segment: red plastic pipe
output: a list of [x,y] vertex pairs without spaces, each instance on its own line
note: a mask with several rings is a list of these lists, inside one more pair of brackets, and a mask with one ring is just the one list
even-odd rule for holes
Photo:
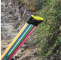
[[8,60],[12,60],[11,59],[16,53],[24,43],[28,38],[35,29],[36,27],[35,25],[32,29],[22,42],[14,52],[10,57]]

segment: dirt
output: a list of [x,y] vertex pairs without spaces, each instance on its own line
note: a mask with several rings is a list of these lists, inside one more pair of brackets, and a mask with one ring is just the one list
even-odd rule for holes
[[[39,60],[40,56],[37,54],[36,53],[38,50],[39,52],[39,47],[34,47],[28,48],[24,48],[24,45],[25,47],[28,43],[27,44],[23,44],[23,45],[18,51],[15,55],[15,57],[14,55],[15,60]],[[13,40],[7,40],[7,43],[6,40],[2,40],[1,43],[1,54],[3,54],[7,48],[8,46],[9,48],[9,46],[12,41]]]
[[[23,4],[18,0],[12,1],[14,0],[2,0],[1,3],[1,56],[9,46],[12,41],[14,38],[19,32],[23,26],[27,21],[28,19],[31,15],[32,14],[34,13],[32,12],[30,12],[27,8],[26,9],[24,4]],[[25,43],[24,45],[23,43],[23,45],[15,55],[15,57],[14,55],[15,60],[39,60],[40,56],[37,54],[36,53],[38,50],[39,52],[39,47],[33,46],[35,47],[31,46],[30,48],[26,46],[31,45],[33,45],[28,43],[31,41],[27,40]]]
[[14,38],[16,36],[23,26],[27,21],[30,16],[31,16],[32,12],[28,11],[28,9],[24,7],[26,6],[23,4],[18,0],[12,1],[14,0],[6,0],[8,1],[2,0],[1,5],[1,39],[4,40],[10,40]]

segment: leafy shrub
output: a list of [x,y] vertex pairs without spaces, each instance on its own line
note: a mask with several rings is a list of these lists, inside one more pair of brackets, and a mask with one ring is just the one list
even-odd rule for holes
[[[36,37],[35,36],[36,41],[40,40],[40,43],[38,44],[40,48],[40,53],[39,51],[40,55],[43,55],[41,56],[46,57],[47,55],[47,57],[54,54],[59,55],[60,55],[60,53],[59,49],[60,50],[59,46],[60,48],[61,39],[60,35],[61,36],[60,30],[61,32],[61,26],[60,28],[61,24],[61,19],[60,21],[61,17],[61,7],[60,9],[61,4],[60,6],[61,2],[60,0],[47,0],[45,4],[45,7],[41,10],[37,11],[37,15],[40,16],[44,18],[43,22],[37,27],[34,33],[35,33]],[[59,52],[57,52],[58,50]],[[57,58],[58,58],[58,57],[57,56]]]

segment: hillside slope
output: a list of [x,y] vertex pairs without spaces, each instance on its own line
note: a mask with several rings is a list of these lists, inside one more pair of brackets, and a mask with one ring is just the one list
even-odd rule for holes
[[[2,8],[3,9],[2,12],[2,18],[3,16],[2,21],[2,35],[3,33],[2,38],[3,39],[1,43],[2,43],[2,51],[1,55],[3,53],[8,46],[12,40],[12,38],[16,35],[27,20],[33,12],[37,13],[35,14],[44,18],[43,22],[40,24],[32,34],[21,48],[16,54],[14,57],[15,57],[15,60],[21,60],[19,59],[24,60],[60,60],[61,58],[61,54],[60,56],[61,52],[61,44],[60,46],[61,42],[61,1],[59,0],[43,0],[44,2],[42,3],[45,3],[41,6],[41,4],[38,4],[38,1],[37,3],[38,7],[42,7],[43,8],[38,9],[37,6],[34,5],[33,7],[33,5],[29,6],[28,7],[27,2],[24,4],[26,5],[22,5],[20,1],[18,4],[20,4],[16,6],[16,5],[14,6],[13,4],[13,8],[12,8],[12,4],[10,7],[10,3],[8,6],[7,5],[6,3],[6,7],[3,3],[1,4],[5,6],[5,9],[8,7],[13,10],[13,12],[9,10],[7,12],[9,11],[10,12],[6,15],[3,14],[6,12],[6,11],[7,10],[3,11],[4,9]],[[19,19],[14,19],[18,16],[17,15],[19,16],[20,14],[20,19],[18,18]],[[24,1],[28,1],[29,0],[21,0]],[[34,6],[35,6],[36,10],[34,10]],[[9,39],[8,35],[11,36]],[[17,7],[17,6],[20,8],[19,10]],[[19,20],[19,24],[18,26],[18,22]],[[12,0],[13,2],[14,3],[15,3],[13,0]],[[4,39],[5,34],[6,36]],[[29,11],[32,10],[32,12]],[[11,26],[11,29],[8,29],[10,28]],[[11,39],[11,41],[8,40]],[[19,15],[17,14],[20,13]],[[10,17],[7,16],[9,15]],[[12,17],[14,16],[15,18]],[[13,35],[10,34],[12,33]],[[7,41],[6,43],[4,42]],[[16,1],[18,0],[14,0]],[[30,4],[30,0],[29,1]],[[31,0],[32,2],[33,0]],[[33,1],[37,1],[35,0]],[[12,24],[13,22],[13,26]],[[15,10],[16,9],[18,10]],[[16,13],[13,13],[14,12]],[[12,14],[9,14],[10,13]],[[11,23],[8,23],[9,22]],[[9,25],[9,28],[8,27]],[[12,32],[9,32],[10,31]]]
[[[60,58],[61,54],[60,56],[61,50],[60,52],[61,46],[60,47],[61,39],[61,1],[59,0],[47,0],[45,4],[45,7],[41,9],[43,10],[41,10],[37,11],[37,15],[43,17],[44,18],[43,23],[40,24],[37,28],[34,33],[35,37],[35,39],[33,40],[39,41],[41,42],[37,45],[40,47],[40,51],[38,53],[43,56],[42,57],[41,60],[42,58],[46,58],[46,57],[50,60],[50,59],[55,60],[60,60]],[[31,37],[31,39],[32,39],[32,38]]]

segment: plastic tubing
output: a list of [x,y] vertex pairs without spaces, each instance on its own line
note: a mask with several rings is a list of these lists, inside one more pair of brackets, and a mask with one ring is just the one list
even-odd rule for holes
[[21,38],[27,30],[29,28],[29,24],[26,29],[24,31],[19,38],[12,47],[9,51],[5,56],[3,59],[4,60],[5,60],[7,56],[8,56],[11,51],[15,46],[17,43]]
[[11,48],[20,36],[26,28],[28,25],[28,23],[26,23],[18,34],[13,41],[9,46],[1,57],[1,60],[2,60]]
[[13,53],[19,45],[29,32],[33,27],[35,25],[29,24],[29,26],[26,32],[25,33],[20,39],[16,45],[11,51],[8,55],[5,60],[8,60],[9,58]]
[[10,57],[8,60],[12,60],[11,59],[16,53],[24,43],[28,38],[35,29],[36,27],[35,25],[25,38],[18,47]]

